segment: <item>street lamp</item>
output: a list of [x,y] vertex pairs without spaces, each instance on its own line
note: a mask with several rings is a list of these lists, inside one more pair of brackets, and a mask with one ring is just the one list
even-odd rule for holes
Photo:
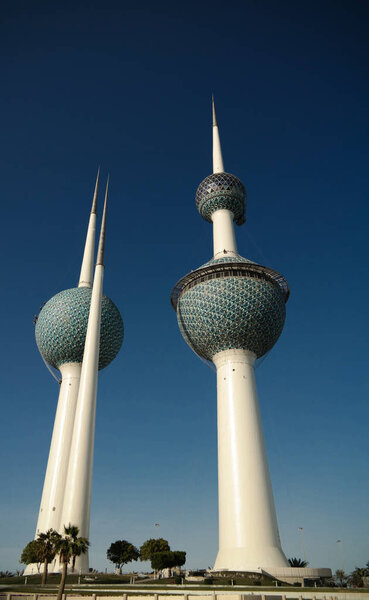
[[303,527],[298,527],[298,530],[301,534],[301,543],[303,555],[305,563],[307,563],[306,553],[305,548],[304,538],[303,531]]
[[340,552],[341,563],[342,567],[342,571],[344,572],[344,564],[343,547],[343,543],[340,539],[335,542],[338,544],[339,544]]

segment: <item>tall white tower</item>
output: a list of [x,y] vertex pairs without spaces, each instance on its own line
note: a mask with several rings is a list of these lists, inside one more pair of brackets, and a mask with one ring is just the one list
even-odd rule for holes
[[241,226],[245,221],[246,191],[241,181],[233,175],[224,172],[217,120],[213,101],[213,173],[200,184],[196,196],[197,207],[202,217],[213,225],[213,258],[201,267],[182,278],[173,289],[171,297],[172,304],[177,313],[178,323],[184,339],[199,356],[214,363],[217,373],[218,419],[219,550],[214,567],[216,571],[256,571],[289,567],[288,562],[281,548],[256,387],[254,369],[255,361],[271,349],[282,332],[285,318],[285,304],[290,294],[286,280],[275,271],[238,255],[233,222]]
[[[108,195],[108,184],[107,182],[104,207],[92,293],[80,380],[70,453],[71,458],[68,467],[61,520],[61,527],[71,524],[78,526],[80,536],[89,539],[91,492],[96,406],[100,343],[101,314],[103,290],[104,261],[107,199]],[[88,554],[86,553],[76,558],[76,570],[84,573],[88,572],[89,567]]]
[[[99,331],[101,322],[101,334],[94,338],[95,354],[99,357],[98,368],[103,368],[109,364],[119,352],[123,339],[123,322],[118,309],[108,297],[102,296],[99,310],[90,311],[95,248],[96,213],[99,173],[97,178],[88,228],[78,287],[69,289],[59,293],[48,301],[41,310],[36,323],[36,341],[43,359],[61,372],[62,377],[58,402],[43,489],[35,537],[51,528],[63,533],[63,522],[62,518],[69,464],[79,460],[81,451],[79,447],[72,446],[80,386],[82,363],[84,357],[86,334],[89,314],[93,312],[95,325],[99,314]],[[85,470],[92,475],[93,443],[93,431],[89,457],[85,459]],[[24,574],[37,573],[35,565],[28,565]],[[100,248],[105,235],[105,208],[100,243]],[[89,515],[90,506],[89,501],[84,504],[84,512]],[[56,562],[50,567],[50,571],[60,570]],[[88,556],[83,567],[88,571]],[[71,522],[81,528],[80,522]]]

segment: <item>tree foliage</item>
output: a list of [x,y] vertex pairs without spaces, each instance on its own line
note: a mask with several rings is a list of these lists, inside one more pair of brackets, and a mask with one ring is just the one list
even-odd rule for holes
[[120,570],[123,565],[135,560],[136,560],[140,557],[140,553],[138,549],[132,544],[125,540],[117,540],[116,542],[112,543],[107,551],[107,556],[108,560],[114,563]]
[[364,583],[363,578],[369,577],[369,561],[367,564],[366,562],[366,567],[361,567],[363,568],[356,567],[353,572],[349,575],[348,580],[349,583],[353,586],[357,588],[359,588],[364,587]]
[[172,566],[179,567],[183,566],[186,562],[186,552],[184,551],[173,551],[174,559],[174,565]]
[[299,558],[293,557],[294,558],[289,558],[288,561],[291,567],[302,568],[303,568],[307,567],[309,563],[308,562],[304,560]]
[[170,568],[174,566],[173,561],[173,552],[169,551],[164,551],[162,552],[157,552],[152,554],[151,559],[151,565],[154,570],[161,570],[166,568]]
[[141,561],[151,560],[153,554],[157,553],[166,552],[170,552],[170,547],[168,541],[162,538],[155,539],[151,538],[146,541],[140,548],[140,557]]
[[186,563],[186,551],[165,551],[163,552],[153,553],[151,557],[151,565],[154,570],[161,570],[167,568],[179,567]]
[[347,577],[343,569],[337,569],[334,577],[337,583],[342,587],[343,587],[347,580]]
[[38,571],[40,571],[40,565],[44,564],[42,580],[42,584],[46,584],[47,578],[48,564],[54,560],[56,552],[55,549],[55,542],[60,536],[54,529],[50,529],[46,532],[42,533],[34,540],[28,543],[22,552],[20,562],[28,565],[36,562]]
[[32,540],[25,546],[22,552],[20,559],[20,563],[28,565],[34,563],[38,565],[38,571],[40,565],[42,561],[40,550],[40,545],[37,540]]
[[47,579],[48,564],[52,562],[55,558],[56,552],[55,546],[58,540],[62,536],[53,529],[49,529],[47,532],[39,534],[38,538],[36,540],[39,546],[40,550],[40,556],[42,561],[44,565],[42,581],[42,585],[46,583]]

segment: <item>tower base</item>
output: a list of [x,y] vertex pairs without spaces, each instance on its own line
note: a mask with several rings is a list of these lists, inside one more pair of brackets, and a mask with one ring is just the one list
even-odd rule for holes
[[214,567],[214,571],[252,572],[259,572],[262,570],[267,570],[267,566],[274,568],[286,568],[287,561],[282,549],[278,546],[263,546],[258,550],[254,545],[252,548],[243,547],[223,548],[219,550]]
[[262,568],[258,567],[254,568],[236,570],[232,569],[217,569],[215,568],[209,572],[215,575],[221,575],[229,578],[230,576],[237,577],[251,575],[249,576],[265,575],[276,579],[282,583],[306,585],[307,581],[311,582],[314,586],[314,582],[323,581],[332,577],[332,572],[330,568],[303,568],[289,567],[267,568]]
[[[87,552],[86,554],[76,557],[75,565],[74,570],[74,574],[89,574],[89,557]],[[39,565],[35,563],[30,563],[23,572],[23,576],[42,575],[43,571],[43,564]],[[48,574],[57,574],[62,572],[62,565],[59,561],[57,556],[48,566]],[[68,567],[68,573],[72,573],[72,566],[71,561]]]

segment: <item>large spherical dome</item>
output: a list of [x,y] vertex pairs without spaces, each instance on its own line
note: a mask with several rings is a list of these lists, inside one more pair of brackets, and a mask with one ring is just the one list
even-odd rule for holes
[[237,224],[240,225],[245,222],[245,214],[246,192],[244,185],[236,176],[226,173],[216,173],[210,175],[204,179],[197,189],[196,198],[196,203],[198,210],[203,218],[211,223],[211,216],[216,210],[223,209],[227,209],[231,211]]
[[[64,290],[53,297],[44,305],[39,315],[36,325],[36,339],[37,345],[44,359],[51,365],[57,368],[64,363],[71,362],[82,362],[84,349],[92,290],[88,288],[83,287]],[[123,322],[119,311],[115,304],[107,296],[103,295],[102,302],[99,369],[103,369],[113,360],[120,350],[123,339]]]
[[[180,329],[185,340],[196,353],[210,361],[217,352],[229,349],[243,349],[253,352],[259,358],[271,349],[281,334],[285,319],[285,302],[288,295],[288,286],[283,277],[271,270],[239,257],[234,258],[228,257],[210,261],[178,282],[172,293],[172,302],[177,311],[177,316]],[[287,287],[287,291],[283,286],[283,282]]]

